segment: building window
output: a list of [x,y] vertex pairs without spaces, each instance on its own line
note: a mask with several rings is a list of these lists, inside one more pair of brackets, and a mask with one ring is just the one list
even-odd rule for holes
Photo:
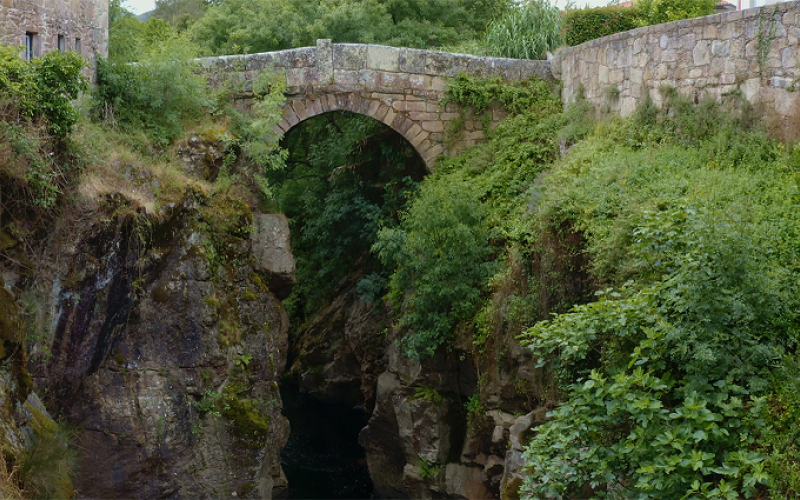
[[59,34],[57,37],[57,45],[58,51],[62,53],[66,51],[66,40],[64,35]]
[[75,41],[75,51],[76,53],[81,54],[82,52],[82,45],[81,40],[80,38],[76,38]]
[[25,37],[25,56],[27,60],[31,60],[37,56],[38,50],[38,34],[31,32],[26,32]]

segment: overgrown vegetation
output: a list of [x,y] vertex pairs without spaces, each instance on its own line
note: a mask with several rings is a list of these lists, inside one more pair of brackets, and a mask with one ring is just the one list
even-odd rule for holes
[[708,15],[715,12],[716,0],[640,0],[629,6],[611,5],[604,7],[573,9],[567,9],[564,18],[564,34],[566,45],[573,46],[594,39],[635,28]]
[[547,52],[553,50],[562,44],[562,17],[557,7],[551,4],[546,0],[528,0],[505,12],[500,18],[490,24],[485,34],[484,41],[488,54],[493,56],[523,59],[546,59]]
[[339,281],[350,273],[354,267],[369,275],[360,288],[364,296],[379,298],[385,278],[376,263],[364,261],[379,229],[396,226],[398,214],[424,174],[426,168],[418,155],[404,139],[387,127],[370,118],[343,113],[325,115],[308,120],[292,131],[285,144],[289,152],[286,169],[273,172],[270,177],[272,184],[278,186],[276,196],[282,210],[292,220],[293,252],[298,262],[298,282],[287,304],[288,311],[299,321],[320,307]]
[[709,100],[696,107],[666,88],[667,98],[661,111],[645,104],[632,120],[606,122],[553,170],[534,220],[555,225],[568,224],[587,235],[586,251],[591,257],[592,280],[603,287],[595,301],[536,324],[524,337],[541,361],[555,370],[566,393],[564,402],[537,431],[526,454],[530,476],[523,491],[533,498],[570,494],[588,487],[622,497],[677,498],[687,495],[702,498],[751,497],[776,483],[767,470],[795,461],[764,444],[764,431],[770,428],[769,395],[776,387],[771,375],[787,354],[794,355],[798,338],[796,275],[798,220],[791,193],[792,154],[757,130],[745,103],[725,111]]
[[189,120],[199,120],[205,111],[213,102],[208,84],[202,76],[193,74],[192,67],[187,61],[199,54],[197,47],[163,20],[155,18],[143,23],[119,6],[119,2],[112,2],[110,23],[109,58],[98,62],[97,83],[94,92],[96,116],[129,132],[145,130],[152,141],[164,147],[183,134],[185,123]]

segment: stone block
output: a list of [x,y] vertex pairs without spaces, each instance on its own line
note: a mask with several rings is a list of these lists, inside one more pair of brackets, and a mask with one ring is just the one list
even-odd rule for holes
[[253,267],[257,270],[264,273],[269,277],[266,283],[268,287],[280,300],[287,297],[296,283],[296,270],[295,263],[291,250],[291,237],[288,222],[284,214],[253,214],[253,227],[250,238]]
[[796,58],[796,53],[794,47],[787,47],[782,50],[781,55],[781,65],[784,69],[795,68],[797,63]]
[[462,56],[440,52],[429,52],[426,57],[425,74],[433,76],[453,76],[459,72],[463,72],[467,70],[469,60],[468,56]]
[[367,68],[381,71],[396,72],[400,72],[400,59],[401,49],[392,47],[378,46],[369,46],[367,49]]
[[316,68],[286,68],[286,83],[287,87],[300,87],[308,85],[313,85],[319,83],[317,77]]
[[408,115],[409,118],[417,122],[430,121],[439,121],[440,117],[439,113],[435,113],[424,111],[426,112],[409,112]]
[[421,90],[426,89],[426,78],[430,78],[424,75],[420,74],[405,74],[407,78],[407,87],[413,89],[417,90]]
[[396,111],[395,112],[393,108],[387,106],[387,110],[386,115],[380,120],[386,125],[391,127],[394,122],[395,119],[398,115]]
[[700,66],[705,65],[710,63],[711,59],[711,54],[709,45],[709,42],[705,40],[701,40],[696,43],[695,47],[692,52],[693,58],[693,62],[695,66]]
[[727,57],[730,53],[730,42],[727,40],[712,40],[712,54],[716,57]]
[[334,75],[334,81],[337,85],[347,89],[354,89],[358,87],[360,83],[360,71],[348,70],[334,69],[333,73]]
[[438,120],[434,121],[430,121],[422,122],[422,128],[429,132],[436,132],[440,133],[444,131],[444,127],[443,122]]
[[287,68],[307,68],[316,66],[316,48],[308,47],[277,52],[279,64]]
[[359,71],[359,85],[364,87],[365,89],[369,90],[381,87],[382,73],[375,71],[371,69],[367,69]]
[[399,71],[415,74],[421,74],[425,72],[428,51],[417,49],[402,48],[400,52],[398,63],[399,63]]
[[245,56],[245,68],[248,70],[258,70],[267,68],[273,66],[276,59],[275,53],[261,53],[257,54],[253,54]]
[[481,480],[481,468],[465,466],[457,463],[449,463],[446,467],[445,474],[446,492],[450,498],[481,499],[491,498],[492,496]]
[[367,47],[362,45],[344,44],[335,44],[333,50],[333,60],[334,74],[339,70],[358,70],[365,69],[367,64],[367,57],[366,55]]
[[392,103],[392,107],[396,110],[400,112],[407,112],[412,111],[419,112],[423,112],[426,110],[426,106],[424,102],[420,101],[396,101]]
[[395,88],[401,91],[408,88],[409,79],[408,74],[404,73],[382,72],[380,75],[380,86],[386,88]]

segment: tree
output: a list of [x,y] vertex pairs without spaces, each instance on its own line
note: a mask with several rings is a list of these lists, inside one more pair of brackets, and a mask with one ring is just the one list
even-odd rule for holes
[[180,30],[185,29],[198,19],[202,18],[209,4],[206,0],[156,0],[156,7],[153,13],[153,17],[165,20],[173,26]]

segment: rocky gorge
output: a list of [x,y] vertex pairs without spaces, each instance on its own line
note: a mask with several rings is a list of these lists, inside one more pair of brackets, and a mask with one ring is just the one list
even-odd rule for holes
[[[32,260],[3,260],[3,306],[5,423],[4,440],[18,448],[36,415],[51,421],[46,409],[62,417],[74,429],[80,467],[71,484],[79,498],[220,498],[284,498],[289,485],[280,464],[280,451],[290,436],[288,421],[282,414],[281,380],[294,381],[302,392],[319,401],[354,408],[369,421],[358,436],[377,498],[515,498],[527,429],[543,420],[547,401],[532,413],[523,395],[538,379],[528,354],[513,337],[476,360],[467,346],[455,346],[423,362],[403,356],[394,342],[399,334],[387,307],[362,300],[356,285],[364,273],[357,268],[336,286],[335,298],[289,336],[289,320],[281,303],[296,281],[288,224],[284,215],[257,213],[242,199],[188,188],[155,212],[118,193],[62,220]],[[201,179],[216,176],[220,144],[193,137],[182,150],[187,174]],[[151,190],[159,181],[132,165],[120,165],[130,179]],[[475,395],[481,377],[482,402],[465,411],[465,404]],[[7,252],[22,249],[6,231]],[[21,349],[25,332],[37,341]]]

